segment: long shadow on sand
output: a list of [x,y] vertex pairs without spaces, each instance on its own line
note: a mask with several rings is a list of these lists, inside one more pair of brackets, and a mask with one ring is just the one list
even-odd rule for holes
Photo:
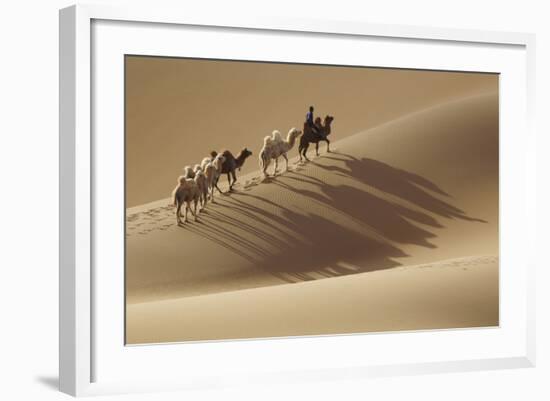
[[340,153],[333,153],[323,158],[345,163],[344,166],[318,164],[314,160],[312,163],[318,167],[334,173],[350,176],[374,188],[405,200],[435,214],[449,218],[455,218],[486,223],[484,220],[469,217],[460,209],[434,196],[430,192],[447,197],[451,196],[434,183],[419,175],[396,168],[382,162],[368,158],[359,159],[351,155]]
[[[291,196],[305,196],[327,213],[314,213],[309,210],[294,210],[266,197],[255,194],[256,191],[236,192],[226,198],[214,208],[210,208],[200,223],[186,228],[252,262],[258,267],[287,282],[297,282],[391,268],[400,265],[395,258],[408,256],[399,248],[399,244],[412,244],[429,248],[436,248],[429,240],[436,236],[428,228],[442,228],[441,224],[433,215],[480,223],[485,221],[467,216],[463,211],[440,198],[450,199],[452,197],[432,182],[422,177],[375,160],[365,158],[359,159],[349,155],[334,153],[322,158],[331,160],[330,164],[311,162],[307,170],[318,168],[325,169],[328,173],[350,178],[375,189],[371,192],[346,184],[332,185],[312,176],[299,171],[290,172],[270,181],[269,185],[277,186],[276,191]],[[334,216],[343,216],[348,220],[352,220],[361,230],[341,224]],[[387,196],[381,197],[372,192],[380,192]]]

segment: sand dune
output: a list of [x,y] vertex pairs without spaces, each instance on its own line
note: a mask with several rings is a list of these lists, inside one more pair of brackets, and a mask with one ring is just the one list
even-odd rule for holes
[[[173,181],[172,173],[183,167],[182,161],[191,162],[213,149],[227,148],[237,153],[245,145],[257,152],[262,142],[262,138],[274,129],[286,132],[293,126],[301,126],[308,106],[313,102],[317,116],[323,116],[328,113],[335,116],[336,135],[340,139],[414,111],[461,97],[498,89],[498,74],[487,74],[383,68],[358,68],[354,67],[247,62],[135,56],[125,56],[126,154],[126,206],[132,207],[162,198]],[[243,167],[244,175],[256,171],[258,166],[254,163]]]
[[[246,337],[496,325],[498,321],[498,142],[498,96],[494,94],[462,99],[415,113],[338,141],[334,135],[334,153],[325,154],[304,165],[292,164],[291,171],[261,184],[257,173],[240,178],[241,185],[230,196],[219,196],[217,205],[210,205],[198,221],[179,228],[166,200],[127,210],[127,342],[132,343]],[[323,318],[313,322],[303,316],[324,307]],[[245,325],[245,316],[254,316],[263,323]],[[468,267],[446,261],[468,257]],[[389,313],[374,312],[373,305],[385,305]],[[347,312],[351,300],[360,312]],[[434,264],[438,268],[421,269],[417,265]],[[220,304],[228,318],[220,320]],[[155,328],[146,328],[154,316]],[[280,323],[268,323],[271,317]]]
[[209,340],[348,333],[425,329],[498,326],[498,257],[481,256],[450,260],[423,265],[402,267],[382,272],[367,273],[291,285],[283,285],[131,305],[127,307],[128,325],[128,341],[132,344],[162,342],[177,342],[183,340]]

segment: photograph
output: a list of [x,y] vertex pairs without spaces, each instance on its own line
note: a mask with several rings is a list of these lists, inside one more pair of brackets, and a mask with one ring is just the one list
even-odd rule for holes
[[372,66],[311,64],[254,60],[201,59],[126,54],[124,58],[124,212],[125,345],[355,334],[490,327],[499,327],[499,73],[383,68]]

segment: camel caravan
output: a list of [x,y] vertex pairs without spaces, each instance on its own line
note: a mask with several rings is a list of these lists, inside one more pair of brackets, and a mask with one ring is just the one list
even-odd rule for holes
[[[184,167],[183,174],[178,177],[176,188],[172,192],[172,199],[178,226],[188,221],[187,216],[190,210],[196,222],[198,219],[198,213],[204,210],[208,201],[214,203],[214,195],[216,188],[220,193],[224,193],[218,186],[219,179],[223,174],[227,175],[229,187],[228,192],[232,191],[237,179],[236,171],[241,169],[247,159],[253,152],[244,147],[236,157],[229,151],[225,150],[220,153],[213,151],[198,164],[193,167],[189,166]],[[330,143],[328,136],[331,132],[331,124],[335,117],[327,115],[322,123],[320,118],[313,119],[313,107],[311,106],[307,114],[302,131],[292,127],[284,139],[278,130],[274,130],[270,136],[264,136],[263,145],[259,154],[259,166],[264,178],[270,177],[267,171],[271,161],[275,161],[273,176],[277,174],[279,157],[284,157],[286,164],[286,172],[288,168],[288,153],[299,139],[298,151],[301,163],[303,158],[309,162],[306,153],[310,144],[315,143],[316,155],[319,156],[319,143],[324,141],[327,145],[327,152],[330,152]],[[185,209],[182,217],[182,207]]]

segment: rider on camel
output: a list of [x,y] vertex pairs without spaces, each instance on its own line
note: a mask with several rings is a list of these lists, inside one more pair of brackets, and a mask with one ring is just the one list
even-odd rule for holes
[[308,113],[306,115],[306,125],[311,129],[314,134],[321,136],[323,136],[316,124],[314,122],[314,117],[313,113],[314,111],[314,107],[310,105]]

